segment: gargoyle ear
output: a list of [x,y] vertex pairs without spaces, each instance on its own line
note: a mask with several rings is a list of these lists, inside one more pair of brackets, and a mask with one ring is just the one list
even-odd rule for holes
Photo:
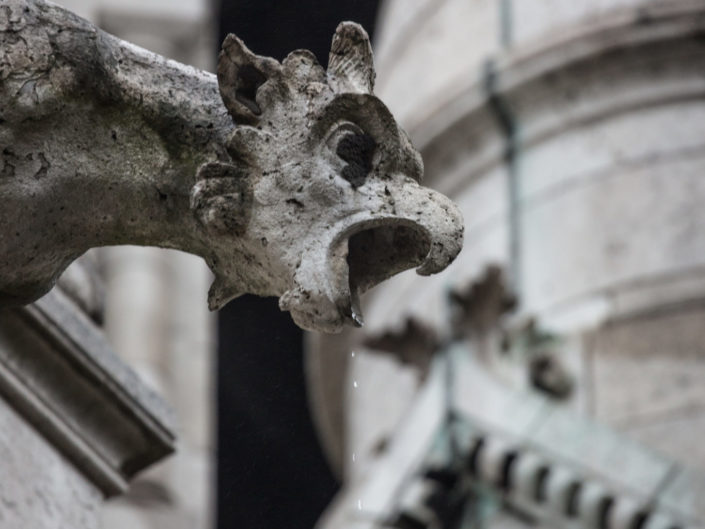
[[203,226],[214,234],[224,235],[231,234],[242,234],[247,227],[249,220],[252,199],[251,195],[252,191],[248,183],[246,174],[240,167],[220,162],[209,162],[200,167],[197,176],[197,181],[191,190],[190,207]]
[[342,22],[338,26],[334,35],[329,55],[328,74],[330,83],[336,92],[341,93],[349,92],[370,94],[373,92],[375,76],[371,44],[367,33],[360,25],[352,22]]
[[241,123],[253,125],[257,123],[263,110],[262,106],[265,102],[258,95],[259,88],[270,79],[274,79],[278,81],[281,75],[281,66],[275,59],[259,56],[250,51],[240,39],[233,34],[229,34],[224,41],[218,61],[217,75],[220,93],[226,108],[236,123]]

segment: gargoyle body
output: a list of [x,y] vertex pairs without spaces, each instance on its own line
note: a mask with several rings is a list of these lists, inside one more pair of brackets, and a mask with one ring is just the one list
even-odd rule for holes
[[442,271],[457,254],[462,244],[462,220],[456,207],[445,197],[419,185],[423,170],[420,157],[384,105],[372,93],[374,74],[369,40],[359,25],[341,23],[334,37],[327,71],[305,50],[294,51],[282,62],[256,55],[232,34],[225,40],[219,60],[217,77],[163,58],[108,35],[73,14],[39,0],[5,0],[0,11],[0,305],[29,303],[48,291],[68,264],[90,248],[104,245],[133,244],[175,248],[202,256],[216,275],[208,300],[213,310],[242,293],[280,296],[280,304],[304,328],[338,332],[344,323],[361,324],[357,295],[397,272],[415,266],[422,275]]

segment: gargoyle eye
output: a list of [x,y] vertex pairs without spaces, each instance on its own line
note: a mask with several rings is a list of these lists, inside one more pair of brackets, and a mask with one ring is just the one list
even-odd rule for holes
[[372,170],[372,165],[376,144],[375,140],[369,134],[359,131],[347,130],[340,136],[336,146],[336,153],[346,164],[342,171],[341,175],[355,188],[359,187],[364,184],[367,176]]

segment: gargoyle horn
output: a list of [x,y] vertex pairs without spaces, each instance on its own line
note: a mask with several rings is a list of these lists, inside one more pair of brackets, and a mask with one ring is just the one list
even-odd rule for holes
[[281,64],[273,58],[259,56],[250,51],[236,35],[229,34],[224,41],[218,60],[217,76],[220,92],[225,106],[235,122],[245,124],[253,125],[257,124],[267,102],[261,89],[266,83],[279,85],[274,89],[275,93],[285,84],[281,82]]
[[342,22],[337,28],[333,38],[329,56],[328,71],[329,83],[337,93],[353,92],[371,94],[374,88],[375,74],[371,44],[368,35],[362,27],[352,22]]

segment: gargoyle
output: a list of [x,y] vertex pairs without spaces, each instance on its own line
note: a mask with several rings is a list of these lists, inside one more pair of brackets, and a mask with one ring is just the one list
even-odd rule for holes
[[462,218],[457,208],[445,196],[419,185],[423,170],[420,156],[381,101],[372,94],[375,73],[369,39],[361,26],[342,22],[334,35],[327,72],[308,50],[294,51],[281,62],[253,54],[235,35],[227,36],[219,58],[217,77],[165,59],[102,32],[66,10],[39,0],[5,0],[0,8],[0,266],[0,305],[29,303],[47,292],[67,265],[90,248],[103,245],[134,244],[174,248],[202,256],[216,276],[208,297],[212,310],[243,293],[280,296],[280,305],[304,328],[336,332],[346,323],[361,325],[358,294],[400,271],[415,266],[420,274],[438,273],[454,259],[462,244]]

